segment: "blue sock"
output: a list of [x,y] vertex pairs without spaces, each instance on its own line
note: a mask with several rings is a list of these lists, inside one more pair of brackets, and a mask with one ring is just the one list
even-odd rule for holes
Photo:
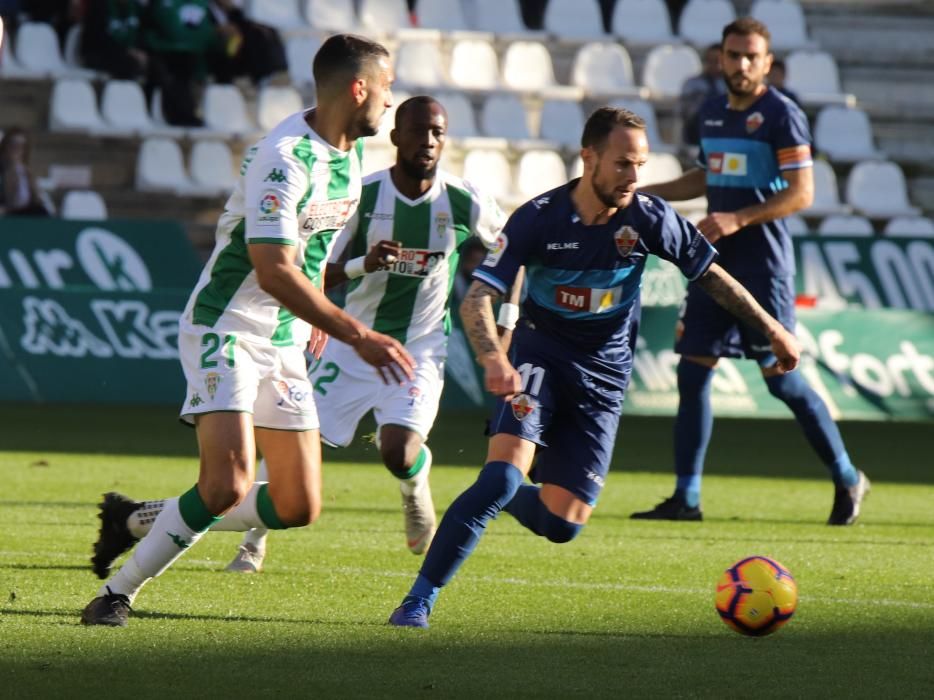
[[714,370],[709,367],[681,358],[677,370],[678,387],[680,400],[674,428],[675,468],[677,478],[675,495],[681,497],[689,507],[699,507],[703,466],[712,431],[713,413],[710,398],[710,388]]
[[771,394],[785,403],[792,411],[808,441],[823,463],[827,466],[836,485],[842,487],[851,487],[858,482],[858,474],[847,453],[838,427],[833,420],[823,400],[807,383],[799,370],[788,373],[766,378],[766,383]]
[[433,606],[441,587],[448,583],[460,566],[474,550],[490,519],[494,518],[515,495],[524,478],[522,472],[512,464],[500,461],[486,463],[475,482],[457,498],[447,510],[438,528],[415,583],[408,595],[428,600],[429,608]]
[[524,484],[519,489],[514,498],[505,506],[504,510],[512,515],[521,524],[537,535],[545,537],[551,542],[560,543],[568,542],[576,537],[583,525],[567,521],[550,512],[540,498],[540,487]]

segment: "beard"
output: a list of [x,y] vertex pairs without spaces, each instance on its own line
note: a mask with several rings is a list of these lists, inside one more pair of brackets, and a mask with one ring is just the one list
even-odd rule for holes
[[599,164],[591,175],[590,184],[595,194],[601,203],[608,208],[619,208],[624,204],[614,194],[612,190],[608,191],[601,186],[598,180],[599,170]]
[[761,84],[753,81],[749,81],[750,88],[746,89],[736,87],[734,83],[734,78],[738,76],[732,76],[726,82],[727,90],[733,95],[739,97],[747,97],[755,93]]
[[428,167],[406,160],[400,160],[399,165],[406,176],[416,180],[433,180],[436,175],[438,164],[436,160],[432,166]]

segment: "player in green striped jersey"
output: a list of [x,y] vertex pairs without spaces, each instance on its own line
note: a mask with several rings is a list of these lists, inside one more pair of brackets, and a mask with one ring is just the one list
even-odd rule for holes
[[[310,336],[310,323],[348,345],[389,383],[413,379],[413,359],[397,339],[371,329],[327,300],[320,288],[323,266],[334,244],[334,236],[354,214],[361,196],[359,137],[373,135],[391,101],[392,68],[386,48],[361,36],[337,35],[326,40],[313,61],[318,106],[286,119],[246,154],[240,178],[217,228],[217,244],[187,305],[179,325],[179,352],[189,389],[180,416],[196,427],[201,458],[198,483],[179,498],[168,500],[131,557],[84,609],[81,619],[84,624],[126,626],[132,600],[147,581],[163,572],[210,528],[244,531],[258,526],[278,529],[305,525],[315,520],[321,508],[321,459],[318,419],[300,348]],[[126,529],[127,511],[138,505],[109,493],[102,505],[102,528],[92,561],[96,574],[105,577],[114,558],[136,541]],[[254,482],[254,455],[258,447],[268,464],[269,482]]]

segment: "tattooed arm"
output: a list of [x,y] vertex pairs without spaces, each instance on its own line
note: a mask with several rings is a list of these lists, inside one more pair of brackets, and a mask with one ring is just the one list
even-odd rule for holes
[[778,367],[785,372],[793,370],[797,366],[800,354],[796,338],[784,328],[779,322],[768,314],[742,285],[717,264],[713,263],[707,271],[697,280],[697,284],[721,306],[743,322],[761,333],[769,340],[773,352],[778,359]]
[[484,369],[485,387],[491,394],[508,398],[519,391],[521,387],[519,375],[511,365],[499,340],[493,310],[493,304],[501,295],[496,289],[474,279],[460,307],[460,313],[465,332],[477,356],[478,361]]

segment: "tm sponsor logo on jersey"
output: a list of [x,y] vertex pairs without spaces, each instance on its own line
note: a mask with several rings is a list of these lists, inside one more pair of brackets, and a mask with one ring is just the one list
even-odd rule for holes
[[709,173],[734,176],[743,176],[747,175],[747,155],[743,153],[719,152],[709,154],[708,159]]
[[402,248],[396,262],[389,266],[389,271],[396,274],[418,277],[428,277],[445,258],[445,251],[435,251],[418,249]]
[[278,225],[281,215],[281,201],[275,192],[267,191],[262,196],[259,203],[258,210],[257,225]]
[[574,311],[587,311],[593,313],[602,313],[615,309],[619,304],[622,294],[622,287],[606,289],[560,286],[556,286],[555,291],[555,302],[558,307]]
[[317,202],[310,202],[306,207],[305,212],[306,216],[303,229],[312,233],[329,230],[341,229],[351,217],[356,209],[359,200],[348,198]]

